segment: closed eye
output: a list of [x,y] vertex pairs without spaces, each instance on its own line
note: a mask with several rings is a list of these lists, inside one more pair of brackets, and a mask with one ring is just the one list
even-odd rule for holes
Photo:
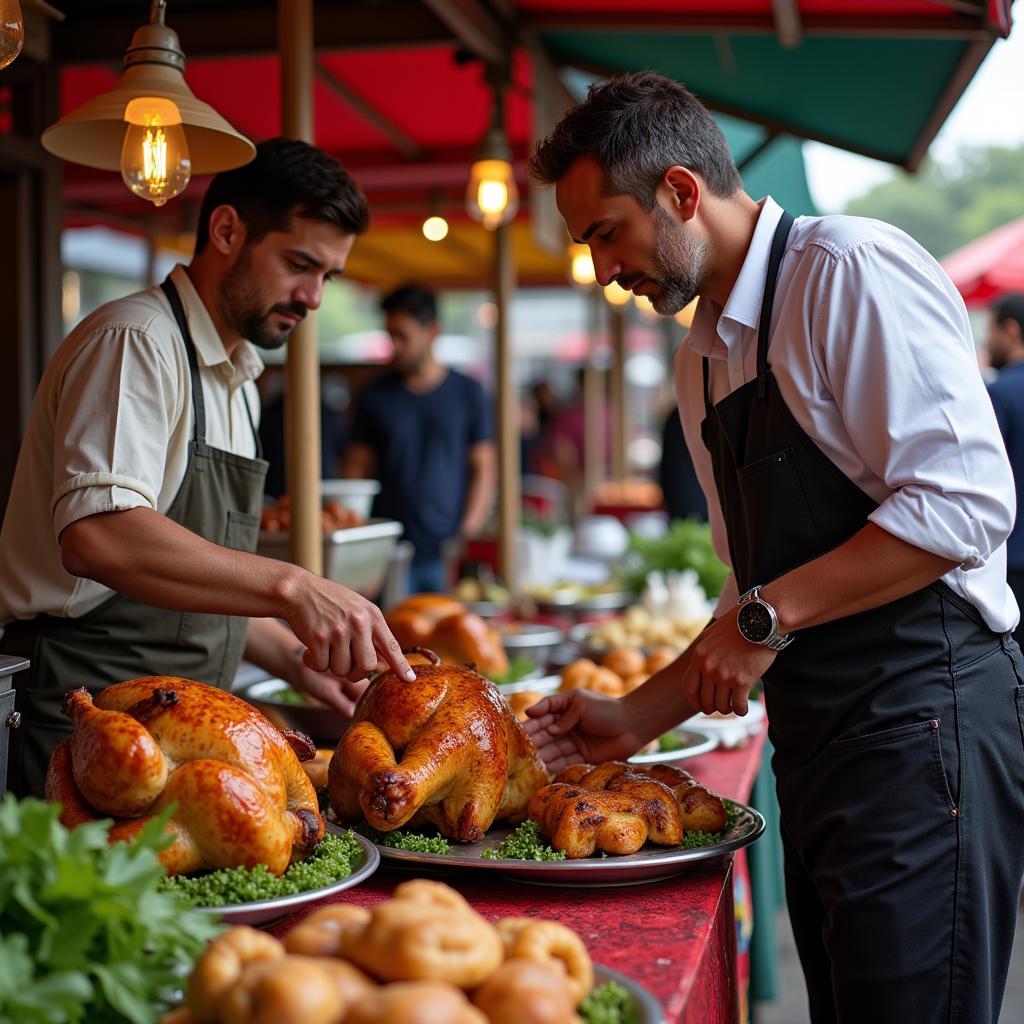
[[292,271],[299,273],[303,273],[307,271],[308,267],[304,264],[288,258],[287,262]]
[[607,242],[611,240],[615,233],[615,228],[613,228],[608,231],[598,236],[602,240]]

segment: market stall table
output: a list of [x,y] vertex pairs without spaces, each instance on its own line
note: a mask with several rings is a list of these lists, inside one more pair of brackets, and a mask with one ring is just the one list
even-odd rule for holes
[[[493,921],[506,916],[535,916],[557,920],[579,931],[596,963],[622,972],[649,989],[661,1001],[669,1024],[731,1024],[741,1019],[733,893],[734,864],[727,856],[673,878],[642,885],[609,888],[551,887],[524,884],[490,874],[483,877],[447,872],[436,874],[461,892],[478,911]],[[747,802],[760,767],[765,736],[763,729],[744,749],[715,751],[686,762],[687,771],[724,796]],[[383,868],[364,884],[318,906],[337,901],[369,906],[388,898],[396,885],[410,876],[409,872]],[[317,906],[270,926],[268,930],[280,937]],[[745,868],[738,859],[736,868],[745,874]]]

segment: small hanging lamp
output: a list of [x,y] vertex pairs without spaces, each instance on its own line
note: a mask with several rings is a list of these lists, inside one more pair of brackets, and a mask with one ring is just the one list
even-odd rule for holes
[[247,164],[256,153],[252,142],[233,128],[215,109],[195,98],[184,79],[185,58],[177,34],[164,24],[166,0],[153,0],[149,23],[136,31],[124,58],[124,71],[115,89],[91,99],[44,131],[41,142],[46,150],[62,159],[104,170],[120,170],[129,190],[159,206],[182,191],[193,174],[210,174]]
[[486,229],[492,230],[512,220],[518,211],[519,198],[512,165],[512,155],[505,128],[505,88],[495,83],[492,111],[492,121],[477,159],[472,166],[466,196],[467,211],[472,218],[483,224]]

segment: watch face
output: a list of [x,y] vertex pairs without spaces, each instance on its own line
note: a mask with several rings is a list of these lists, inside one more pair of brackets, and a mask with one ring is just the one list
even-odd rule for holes
[[740,608],[737,623],[741,634],[748,640],[754,643],[762,643],[771,636],[774,628],[772,616],[764,604],[755,601],[751,601]]

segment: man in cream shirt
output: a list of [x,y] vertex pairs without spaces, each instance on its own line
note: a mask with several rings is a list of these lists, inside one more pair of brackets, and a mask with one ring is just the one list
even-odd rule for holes
[[242,655],[300,689],[348,712],[364,678],[381,657],[410,679],[412,674],[378,609],[351,591],[288,564],[254,556],[266,468],[257,440],[258,396],[253,382],[264,367],[254,347],[279,348],[308,311],[319,306],[326,283],[341,274],[355,239],[369,224],[365,199],[337,161],[303,143],[280,139],[260,145],[253,163],[214,178],[203,203],[194,259],[188,268],[177,267],[163,285],[106,305],[79,324],[54,356],[37,391],[0,537],[0,650],[32,659],[32,668],[18,679],[16,703],[24,721],[11,756],[11,785],[19,794],[41,793],[50,752],[71,727],[59,712],[63,691],[85,684],[93,690],[139,675],[168,673],[228,687]]

